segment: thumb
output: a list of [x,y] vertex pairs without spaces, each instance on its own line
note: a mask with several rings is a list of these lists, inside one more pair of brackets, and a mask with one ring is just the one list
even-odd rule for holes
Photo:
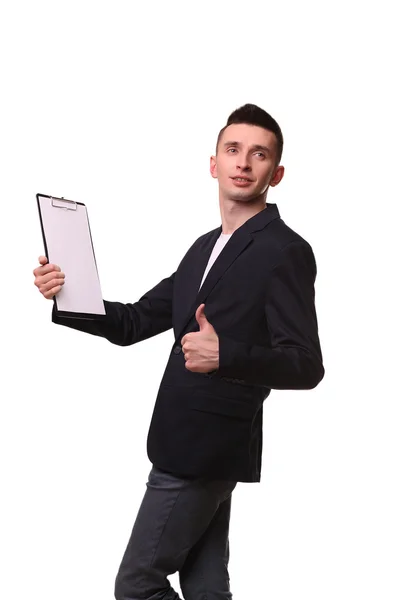
[[198,308],[195,315],[197,323],[199,324],[200,330],[201,331],[202,331],[209,325],[210,325],[208,321],[204,312],[204,310],[205,304],[201,304]]

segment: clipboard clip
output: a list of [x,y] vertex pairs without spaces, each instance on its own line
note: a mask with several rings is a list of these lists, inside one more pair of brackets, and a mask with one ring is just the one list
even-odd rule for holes
[[65,199],[62,197],[61,199],[57,198],[50,197],[52,206],[58,208],[62,208],[66,210],[77,210],[77,203],[74,201]]

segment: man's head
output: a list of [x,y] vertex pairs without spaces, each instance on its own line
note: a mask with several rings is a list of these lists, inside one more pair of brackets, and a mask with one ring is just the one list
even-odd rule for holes
[[283,146],[283,138],[281,130],[277,122],[264,110],[252,104],[246,104],[233,112],[229,117],[227,123],[219,132],[216,150],[216,155],[211,157],[210,164],[211,175],[219,180],[220,194],[226,199],[247,202],[261,198],[265,199],[268,187],[277,185],[283,177],[284,167],[279,165],[281,158]]

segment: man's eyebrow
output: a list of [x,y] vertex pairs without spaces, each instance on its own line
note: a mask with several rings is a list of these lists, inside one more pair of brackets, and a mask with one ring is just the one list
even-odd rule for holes
[[[258,144],[256,144],[251,147],[251,148],[255,150],[261,150],[267,153],[270,153],[270,149],[268,147]],[[224,147],[229,147],[233,146],[236,147],[241,145],[241,143],[236,141],[228,141],[224,143]]]
[[266,152],[266,153],[270,153],[270,149],[268,147],[261,145],[254,145],[253,148],[257,150],[262,150]]

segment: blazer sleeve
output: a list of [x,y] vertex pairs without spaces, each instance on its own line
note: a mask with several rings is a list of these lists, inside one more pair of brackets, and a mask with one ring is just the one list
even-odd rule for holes
[[315,259],[310,245],[303,242],[291,242],[281,252],[280,259],[271,272],[265,301],[265,314],[270,335],[265,345],[254,345],[237,341],[223,335],[219,337],[219,367],[216,372],[217,375],[242,379],[244,383],[267,386],[272,389],[311,389],[317,386],[325,374],[318,332],[318,326],[315,305],[315,294],[314,285],[317,271]]
[[172,328],[172,311],[174,274],[164,279],[140,298],[137,302],[124,304],[119,302],[112,302],[104,300],[104,304],[106,312],[106,318],[102,320],[67,317],[57,315],[53,306],[52,321],[57,324],[63,325],[87,333],[103,337],[112,343],[122,346],[128,346],[149,338]]

